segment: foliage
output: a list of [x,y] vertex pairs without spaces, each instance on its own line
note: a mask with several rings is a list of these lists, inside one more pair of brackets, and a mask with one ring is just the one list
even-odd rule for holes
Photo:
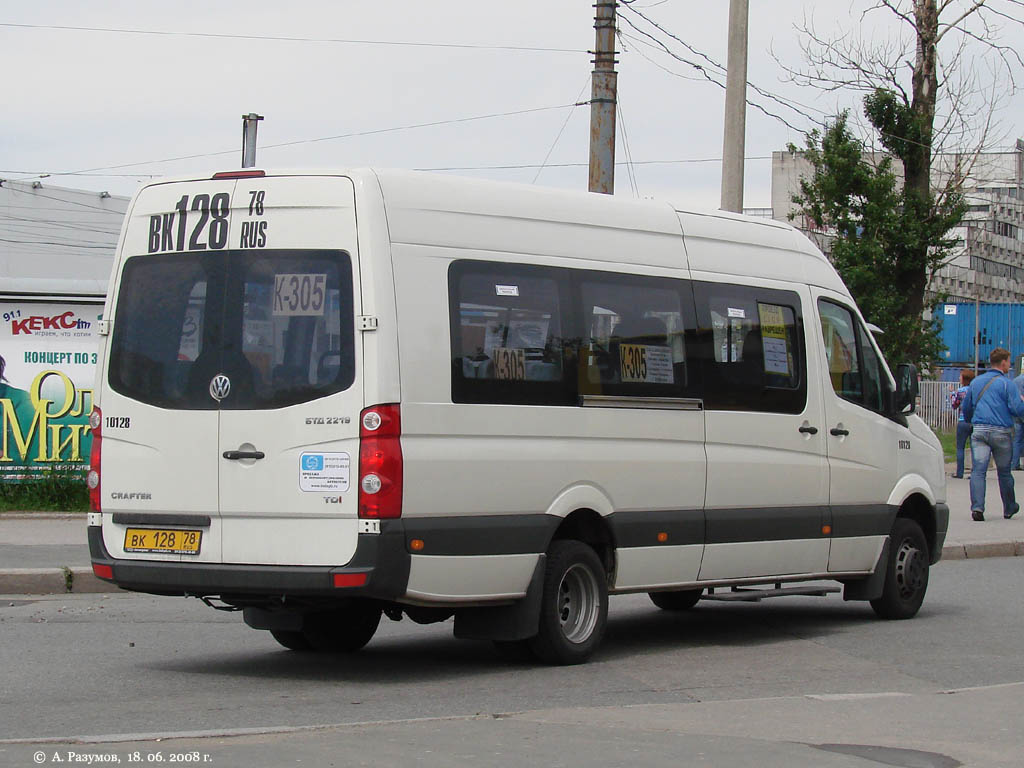
[[[801,179],[799,193],[792,198],[798,209],[790,216],[804,215],[828,238],[830,257],[866,318],[884,330],[879,342],[884,355],[891,363],[912,362],[922,369],[939,360],[943,349],[935,322],[922,320],[923,294],[929,280],[947,258],[954,243],[947,232],[961,220],[966,208],[961,195],[949,194],[938,200],[932,193],[903,184],[891,155],[874,161],[848,127],[848,113],[842,112],[821,131],[814,130],[807,137],[804,155],[813,167],[813,175]],[[866,99],[866,113],[882,134],[882,143],[902,161],[900,151],[916,143],[921,135],[919,121],[896,97],[878,90]]]
[[15,481],[5,478],[0,483],[0,511],[89,511],[89,495],[82,470],[67,470],[50,470],[39,478]]

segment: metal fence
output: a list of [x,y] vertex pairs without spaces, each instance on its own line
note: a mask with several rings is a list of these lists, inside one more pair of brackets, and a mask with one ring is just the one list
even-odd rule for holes
[[954,431],[960,413],[951,407],[951,395],[959,386],[959,382],[921,381],[919,387],[919,402],[917,410],[918,414],[935,430],[949,432]]

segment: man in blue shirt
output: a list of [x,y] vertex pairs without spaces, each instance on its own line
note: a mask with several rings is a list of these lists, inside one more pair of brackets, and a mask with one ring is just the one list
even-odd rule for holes
[[[1022,469],[1021,464],[1021,457],[1024,452],[1024,422],[1019,419],[1015,419],[1015,433],[1013,447],[1013,453],[1011,463],[1011,469],[1018,471]],[[1024,371],[1013,380],[1014,382],[1022,396],[1024,396]]]
[[1017,513],[1020,505],[1015,502],[1014,482],[1010,469],[1012,457],[1014,432],[1014,418],[1024,418],[1024,398],[1007,374],[1011,366],[1009,350],[997,348],[990,353],[990,369],[973,380],[961,406],[964,416],[973,426],[971,439],[972,465],[970,484],[972,520],[984,521],[986,475],[990,457],[995,461],[1004,517],[1008,519]]

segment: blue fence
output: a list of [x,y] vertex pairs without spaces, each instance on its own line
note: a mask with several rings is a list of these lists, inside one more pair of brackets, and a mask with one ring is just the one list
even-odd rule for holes
[[983,303],[978,306],[977,318],[975,303],[947,303],[936,306],[936,316],[941,329],[939,336],[948,349],[943,353],[943,365],[955,368],[972,367],[975,359],[975,347],[977,342],[978,359],[982,368],[987,365],[989,353],[996,347],[1006,348],[1010,351],[1016,363],[1024,352],[1024,303]]

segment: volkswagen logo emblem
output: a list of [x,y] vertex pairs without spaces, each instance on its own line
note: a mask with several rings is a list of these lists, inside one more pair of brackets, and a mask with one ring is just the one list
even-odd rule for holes
[[231,386],[230,378],[223,374],[218,374],[210,381],[209,391],[212,398],[218,401],[222,400],[230,394]]

